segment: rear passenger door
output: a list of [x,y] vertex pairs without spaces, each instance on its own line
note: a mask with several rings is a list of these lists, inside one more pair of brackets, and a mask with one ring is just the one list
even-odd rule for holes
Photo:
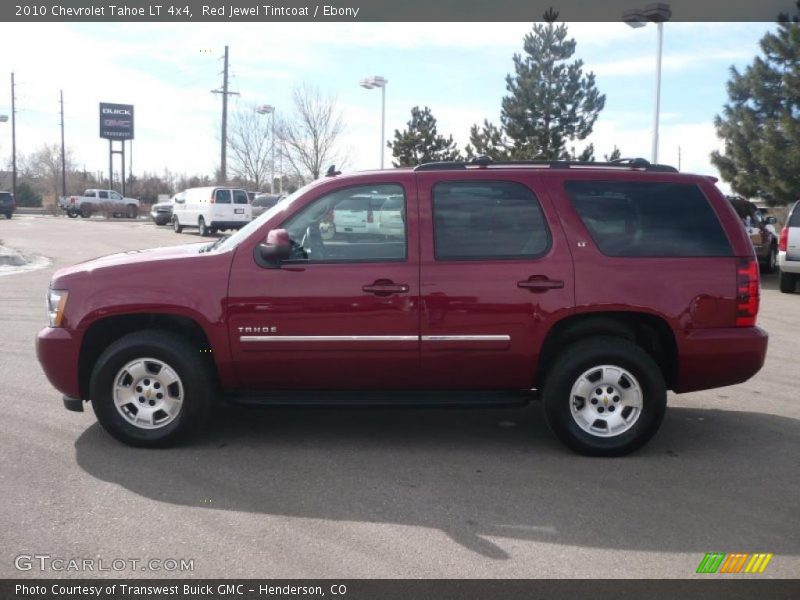
[[449,179],[440,172],[418,172],[421,232],[421,366],[423,385],[433,389],[528,389],[532,387],[541,343],[551,322],[573,307],[573,272],[571,256],[563,240],[555,213],[546,196],[536,189],[536,175],[492,170],[480,170]]

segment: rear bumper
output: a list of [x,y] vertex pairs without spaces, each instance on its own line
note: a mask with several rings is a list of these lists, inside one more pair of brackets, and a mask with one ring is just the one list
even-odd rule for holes
[[36,351],[38,360],[49,382],[60,392],[66,396],[77,398],[81,397],[78,373],[78,368],[80,345],[80,340],[65,329],[45,327],[38,334],[36,340]]
[[675,391],[680,393],[720,387],[742,383],[756,374],[764,364],[768,342],[768,333],[759,327],[707,329],[695,330],[684,337],[679,346],[679,372],[677,385]]
[[786,273],[796,274],[800,274],[800,260],[792,260],[787,258],[787,253],[784,251],[780,251],[778,257],[778,263],[780,270]]
[[209,228],[224,229],[240,229],[246,225],[250,222],[249,220],[233,221],[223,221],[215,220],[209,223]]

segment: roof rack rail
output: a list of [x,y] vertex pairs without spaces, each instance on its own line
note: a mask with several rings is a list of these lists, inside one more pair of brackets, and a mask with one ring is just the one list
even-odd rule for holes
[[465,170],[470,167],[477,168],[512,166],[531,166],[554,169],[585,168],[608,168],[642,170],[653,172],[679,172],[674,166],[659,164],[652,164],[644,158],[622,158],[607,162],[556,160],[549,161],[545,160],[512,160],[496,161],[487,156],[480,156],[468,161],[445,161],[425,163],[415,166],[414,171]]

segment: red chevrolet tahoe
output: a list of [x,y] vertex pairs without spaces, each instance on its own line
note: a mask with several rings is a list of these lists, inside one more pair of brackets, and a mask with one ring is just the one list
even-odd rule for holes
[[58,270],[48,290],[49,324],[38,334],[37,353],[45,373],[70,410],[80,410],[89,399],[100,423],[115,438],[136,446],[166,446],[199,428],[219,401],[284,404],[505,404],[540,397],[550,429],[570,448],[589,455],[621,455],[639,448],[655,434],[665,413],[667,390],[681,393],[744,382],[760,370],[765,357],[768,335],[755,325],[759,304],[759,273],[753,248],[733,208],[708,177],[678,173],[674,168],[637,159],[616,163],[495,162],[482,157],[471,162],[432,163],[413,168],[342,175],[334,171],[288,197],[231,236],[189,245],[121,253]]

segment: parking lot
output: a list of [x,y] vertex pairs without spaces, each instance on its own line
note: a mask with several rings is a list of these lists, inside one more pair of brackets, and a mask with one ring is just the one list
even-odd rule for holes
[[[800,331],[800,295],[779,294],[776,275],[764,277],[759,322],[771,335],[766,366],[755,378],[740,386],[670,397],[670,408],[658,436],[643,450],[621,459],[590,459],[569,453],[548,431],[538,406],[504,410],[227,409],[205,436],[191,445],[160,452],[123,447],[102,431],[90,408],[82,414],[67,412],[35,361],[34,336],[45,323],[45,294],[53,269],[107,253],[201,240],[193,230],[180,235],[144,220],[73,219],[22,215],[0,223],[2,244],[51,259],[49,267],[0,278],[0,365],[2,418],[0,422],[0,483],[4,505],[0,513],[0,576],[81,577],[93,573],[18,571],[13,564],[19,554],[45,554],[59,558],[194,559],[194,577],[397,577],[420,578],[497,577],[691,577],[706,552],[770,552],[776,554],[763,576],[795,578],[800,571],[800,395],[797,384]],[[180,573],[124,570],[115,576],[174,576]]]

